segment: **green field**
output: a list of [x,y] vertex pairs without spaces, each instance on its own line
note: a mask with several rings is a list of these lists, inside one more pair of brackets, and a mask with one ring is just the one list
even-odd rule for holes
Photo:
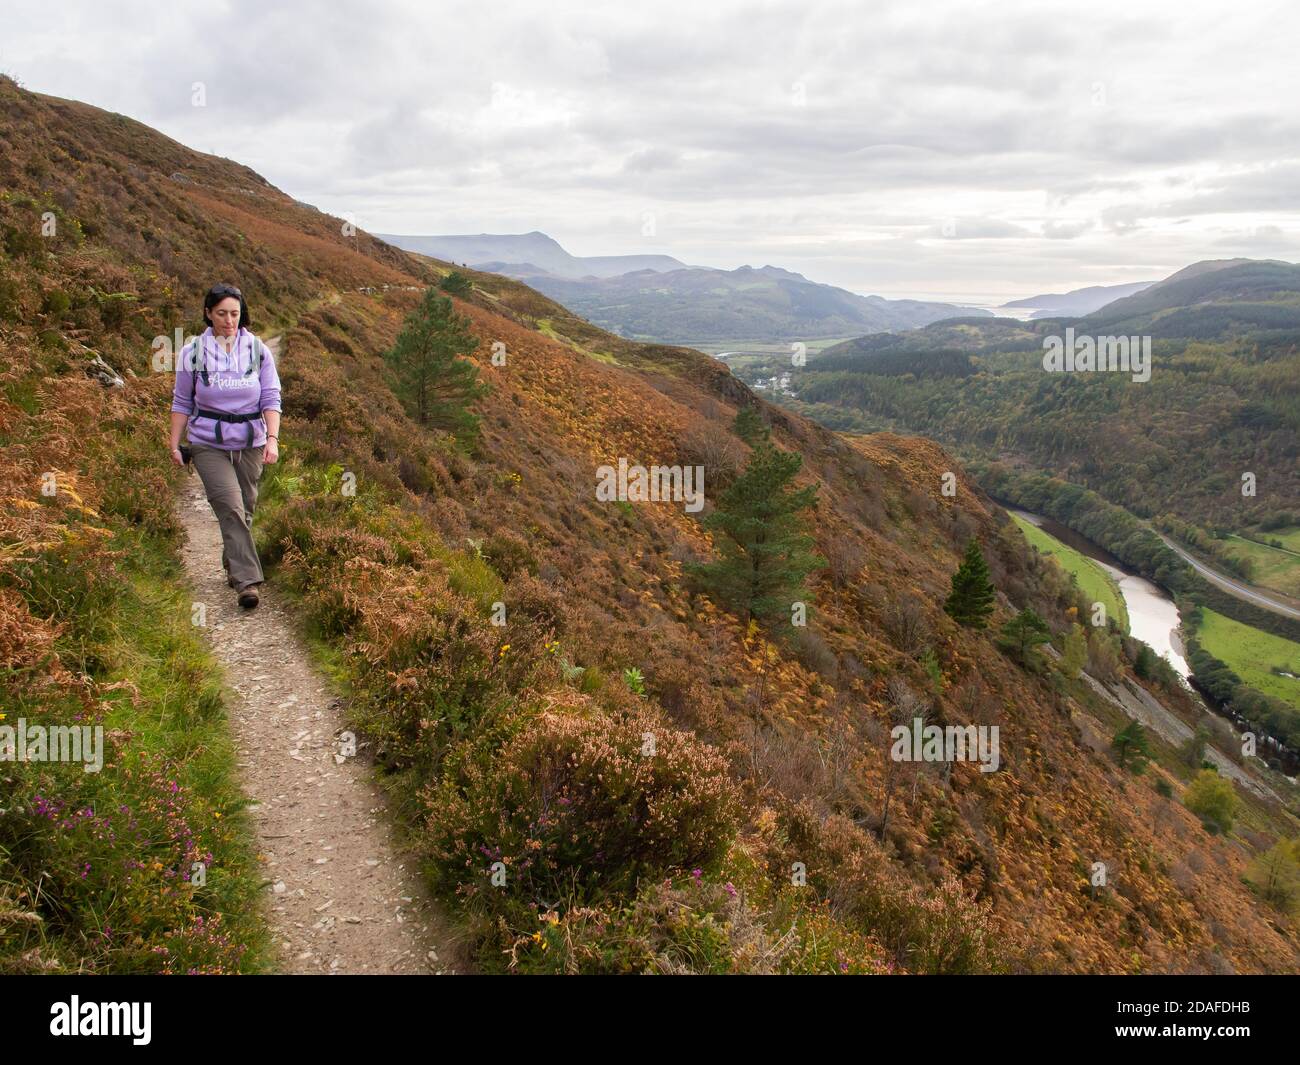
[[1251,537],[1266,541],[1279,540],[1283,546],[1293,552],[1300,554],[1300,526],[1291,526],[1280,529],[1265,532],[1261,531],[1252,532]]
[[1300,530],[1280,531],[1254,534],[1265,540],[1278,540],[1285,545],[1284,549],[1279,549],[1234,535],[1224,542],[1230,553],[1237,557],[1249,560],[1251,567],[1251,583],[1300,598]]
[[1276,665],[1300,678],[1300,644],[1248,626],[1202,607],[1203,620],[1196,637],[1207,651],[1227,664],[1247,685],[1286,701],[1300,710],[1300,680],[1277,675],[1270,671]]
[[1074,574],[1081,590],[1095,602],[1100,600],[1105,606],[1109,617],[1116,618],[1123,632],[1128,633],[1128,617],[1122,594],[1113,578],[1095,562],[1014,513],[1011,516],[1030,544],[1042,554],[1050,556],[1068,572]]

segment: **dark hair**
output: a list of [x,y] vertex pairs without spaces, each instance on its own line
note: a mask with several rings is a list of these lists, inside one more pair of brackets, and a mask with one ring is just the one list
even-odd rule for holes
[[213,286],[205,296],[203,305],[205,326],[211,326],[212,322],[208,317],[208,312],[224,299],[233,297],[239,299],[240,309],[239,328],[251,328],[251,322],[246,301],[240,290],[232,285],[222,283]]

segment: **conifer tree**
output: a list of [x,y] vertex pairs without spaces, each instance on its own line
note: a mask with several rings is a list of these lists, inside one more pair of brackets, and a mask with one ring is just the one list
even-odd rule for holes
[[473,290],[473,284],[468,276],[458,271],[453,270],[441,280],[439,287],[446,293],[459,297],[467,297]]
[[1002,627],[996,644],[1023,666],[1030,669],[1037,669],[1040,657],[1035,651],[1036,647],[1049,641],[1051,637],[1050,630],[1044,620],[1031,609],[1026,609],[1019,613]]
[[768,439],[771,432],[754,406],[743,406],[738,410],[733,422],[733,430],[740,439],[751,446],[757,446],[760,442]]
[[1136,774],[1142,774],[1151,755],[1144,728],[1140,721],[1134,720],[1114,734],[1112,746],[1116,752],[1119,763],[1122,767],[1129,768]]
[[944,610],[961,625],[978,629],[984,628],[987,616],[993,612],[994,589],[989,578],[988,568],[976,539],[972,538],[968,544],[963,561],[953,576],[951,592],[945,603]]
[[791,485],[802,464],[801,455],[780,450],[764,439],[755,448],[742,475],[719,496],[716,509],[704,519],[705,526],[722,535],[716,538],[720,557],[708,563],[687,566],[698,586],[749,622],[751,617],[762,621],[790,620],[793,603],[810,598],[803,579],[812,571],[825,565],[825,560],[812,551],[813,539],[807,533],[802,512],[816,505],[816,485],[796,489]]
[[470,354],[477,346],[477,340],[469,331],[469,319],[455,312],[451,300],[431,287],[425,293],[420,305],[408,316],[394,346],[383,356],[396,377],[396,392],[420,424],[450,432],[464,443],[477,435],[478,419],[469,409],[470,404],[489,390],[478,379],[478,367],[460,356]]

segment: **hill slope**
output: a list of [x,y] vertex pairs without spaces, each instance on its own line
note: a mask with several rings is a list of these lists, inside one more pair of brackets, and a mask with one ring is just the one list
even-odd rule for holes
[[1136,294],[1120,299],[1084,317],[1078,328],[1096,332],[1147,333],[1163,338],[1218,339],[1249,333],[1263,333],[1266,337],[1294,346],[1300,339],[1300,265],[1271,260],[1223,260],[1195,263]]
[[[473,454],[410,421],[389,388],[381,355],[442,265],[415,258],[300,205],[237,164],[194,153],[121,116],[27,92],[0,80],[0,208],[1,494],[7,501],[0,554],[0,631],[8,643],[4,700],[34,717],[56,692],[98,715],[119,681],[140,682],[148,646],[111,658],[99,618],[113,622],[134,570],[150,559],[172,580],[179,540],[169,504],[175,476],[160,443],[171,377],[151,370],[150,339],[195,323],[201,290],[219,277],[242,284],[261,333],[283,333],[284,460],[267,474],[258,526],[267,565],[349,686],[350,713],[423,850],[427,874],[481,944],[484,963],[526,971],[1297,971],[1296,930],[1256,901],[1241,880],[1258,848],[1297,831],[1292,814],[1246,795],[1242,832],[1211,837],[1185,807],[1118,767],[1105,751],[1117,712],[1082,682],[1025,670],[941,609],[967,538],[979,536],[1000,592],[995,622],[1033,605],[1059,633],[1086,604],[934,443],[884,434],[852,441],[754,398],[722,365],[690,349],[638,344],[606,333],[510,278],[472,273],[475,290],[457,304],[481,344],[473,357],[493,392],[480,403],[482,442]],[[748,452],[730,428],[739,405],[756,406],[779,446],[802,456],[801,482],[818,488],[810,531],[830,565],[817,575],[807,629],[762,632],[690,589],[682,566],[712,553],[709,533],[677,503],[599,503],[594,470],[604,462],[703,463],[709,499]],[[121,892],[113,905],[142,913],[140,944],[125,954],[105,949],[99,910],[77,904],[80,864],[58,850],[59,829],[37,814],[0,819],[0,883],[37,917],[3,939],[5,967],[30,967],[35,946],[61,967],[149,969],[152,947],[199,916],[240,912],[225,891],[256,879],[243,871],[183,889],[187,910]],[[935,721],[1000,727],[1000,769],[891,761],[889,725],[924,708]],[[121,704],[101,787],[127,779],[145,743],[144,722],[201,713],[220,721],[219,703],[165,700],[146,687]],[[85,802],[84,777],[52,767],[0,777],[3,805],[36,808],[35,794]],[[86,344],[125,377],[119,389],[88,376]],[[1177,796],[1189,777],[1166,752],[1154,775]],[[180,772],[204,755],[179,742],[154,753]],[[240,968],[214,945],[192,951],[213,972]],[[1187,697],[1146,684],[1172,712],[1191,714]],[[201,774],[192,774],[192,808],[210,811]],[[1093,891],[1088,870],[1106,862],[1111,888]],[[47,470],[76,491],[39,492]],[[161,611],[188,626],[188,602]],[[52,237],[38,235],[47,211],[58,221]]]

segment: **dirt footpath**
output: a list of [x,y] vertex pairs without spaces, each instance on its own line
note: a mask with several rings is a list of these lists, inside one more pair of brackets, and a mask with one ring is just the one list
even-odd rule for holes
[[220,530],[196,473],[185,478],[177,508],[189,541],[182,555],[195,596],[206,612],[205,635],[226,672],[230,721],[239,754],[239,769],[244,791],[257,804],[250,807],[267,878],[268,915],[280,956],[280,971],[288,973],[446,973],[466,970],[464,953],[421,884],[413,862],[397,849],[382,792],[365,757],[341,757],[339,735],[344,729],[341,707],[299,642],[273,582],[261,586],[262,604],[250,612],[239,607],[222,570]]

